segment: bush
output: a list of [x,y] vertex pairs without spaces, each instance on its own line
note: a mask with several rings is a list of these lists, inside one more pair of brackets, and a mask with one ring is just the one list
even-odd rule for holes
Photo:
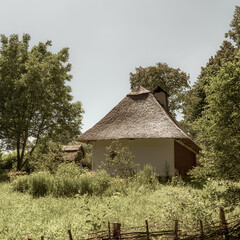
[[52,188],[53,176],[47,172],[41,172],[37,173],[33,173],[30,177],[30,186],[29,191],[33,196],[38,197],[47,195],[50,189]]
[[5,182],[10,180],[7,172],[4,170],[0,168],[0,182]]
[[64,161],[61,154],[61,148],[60,144],[51,141],[47,141],[47,143],[42,143],[37,146],[33,154],[29,159],[30,159],[27,165],[29,165],[27,167],[32,171],[30,172],[37,171],[48,171],[52,173],[55,173],[57,169],[59,164],[63,163]]
[[94,187],[94,194],[98,195],[102,195],[111,187],[113,180],[116,180],[110,176],[106,171],[102,170],[100,171],[98,171],[95,177],[93,175]]
[[30,176],[26,176],[28,175],[24,176],[21,176],[14,180],[12,184],[13,185],[13,189],[16,191],[23,192],[27,192],[29,190],[30,186]]
[[12,152],[7,154],[2,155],[2,157],[0,159],[0,168],[3,169],[9,170],[13,169],[13,167],[17,160],[17,154],[16,152]]
[[48,172],[40,172],[31,174],[31,175],[19,177],[13,181],[13,186],[14,190],[22,192],[27,192],[36,197],[48,195],[52,195],[56,197],[73,197],[77,195],[82,195],[86,194],[91,195],[103,195],[111,186],[113,178],[108,175],[105,171],[100,171],[96,173],[90,172],[87,170],[80,168],[74,163],[70,163],[66,164],[60,164],[57,169],[55,175]]
[[120,142],[118,140],[114,140],[109,147],[106,147],[106,150],[107,154],[105,154],[105,157],[106,161],[102,163],[102,167],[105,169],[109,169],[114,170],[116,174],[122,177],[133,177],[136,173],[136,169],[139,165],[135,163],[134,162],[133,160],[135,157],[131,152],[127,146],[122,146]]
[[155,185],[159,182],[158,181],[156,177],[156,174],[152,165],[148,164],[146,164],[143,169],[143,170],[138,171],[136,178],[137,182],[141,185],[147,184],[151,185]]
[[85,157],[81,160],[83,168],[84,167],[86,167],[91,170],[92,168],[92,153],[88,153],[88,151],[85,155]]

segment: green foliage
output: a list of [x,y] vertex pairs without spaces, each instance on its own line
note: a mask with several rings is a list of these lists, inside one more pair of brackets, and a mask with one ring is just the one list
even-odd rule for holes
[[49,141],[40,142],[36,148],[33,154],[32,154],[28,165],[31,171],[48,171],[52,173],[56,172],[57,169],[60,164],[64,162],[64,159],[62,158],[61,151],[61,145],[58,143],[48,140]]
[[105,162],[102,163],[102,167],[106,169],[110,169],[110,171],[122,177],[129,177],[127,176],[133,177],[136,173],[136,169],[138,166],[138,164],[134,163],[133,159],[136,157],[132,154],[127,146],[122,146],[122,145],[118,140],[114,140],[109,147],[106,147]]
[[233,14],[233,19],[230,25],[231,26],[231,30],[228,31],[225,36],[228,37],[234,41],[238,49],[240,48],[240,7],[238,6],[236,6],[235,9],[234,16]]
[[16,152],[7,153],[3,154],[2,155],[0,151],[0,182],[7,181],[11,180],[10,179],[9,175],[9,171],[13,168],[16,163],[17,155],[16,157]]
[[88,153],[90,152],[86,152],[85,155],[85,157],[80,161],[82,162],[82,166],[89,168],[87,169],[92,169],[92,152]]
[[133,89],[138,86],[141,85],[152,91],[153,91],[159,86],[169,94],[169,108],[170,112],[174,115],[176,111],[182,108],[184,98],[183,97],[186,91],[189,87],[189,82],[188,84],[189,77],[186,73],[180,70],[179,68],[177,69],[169,67],[166,63],[157,63],[156,66],[152,66],[144,68],[142,67],[136,68],[136,73],[130,73],[130,77],[131,89]]
[[240,52],[234,60],[224,63],[216,76],[211,78],[209,85],[205,86],[207,107],[204,111],[201,118],[197,122],[197,128],[200,132],[199,139],[204,147],[204,155],[201,159],[201,163],[208,171],[212,176],[231,179],[239,179],[240,163],[240,93],[240,60],[239,62]]
[[144,170],[139,170],[136,176],[136,178],[137,182],[141,185],[146,185],[144,184],[151,185],[155,185],[159,182],[158,181],[156,177],[156,172],[154,170],[153,166],[149,164],[146,164],[143,169]]
[[195,139],[197,136],[197,132],[194,127],[196,122],[202,115],[207,104],[206,101],[206,97],[207,93],[204,87],[209,85],[212,77],[216,76],[220,69],[223,63],[234,59],[235,49],[231,43],[227,41],[224,41],[220,48],[214,57],[211,57],[205,67],[203,67],[199,76],[198,79],[193,86],[187,93],[185,96],[185,103],[183,108],[184,120],[181,124]]
[[[131,181],[128,189],[124,192],[116,192],[109,195],[82,195],[78,197],[68,198],[56,198],[49,195],[39,198],[34,198],[30,195],[12,191],[10,184],[0,184],[0,213],[1,217],[0,224],[0,239],[27,239],[28,235],[35,239],[39,239],[42,234],[48,239],[68,239],[67,229],[71,229],[75,237],[87,237],[87,232],[99,230],[107,230],[107,222],[121,222],[124,227],[144,225],[145,218],[149,221],[149,224],[158,223],[162,225],[161,230],[165,230],[165,223],[169,231],[174,225],[174,220],[178,219],[181,224],[181,229],[191,229],[198,227],[199,219],[203,220],[204,228],[211,226],[213,222],[219,221],[219,206],[224,206],[227,219],[231,219],[239,217],[240,211],[239,203],[240,199],[239,195],[240,184],[226,181],[214,181],[210,180],[205,183],[202,189],[196,189],[187,185],[181,186],[175,186],[167,184],[159,184],[154,190],[150,188],[148,184],[140,187],[138,184]],[[125,185],[125,181],[118,180],[118,187]]]
[[17,161],[17,153],[15,152],[11,152],[9,153],[3,154],[1,158],[0,159],[0,169],[4,169],[11,170],[14,166],[14,165]]
[[[67,164],[63,163],[59,165],[55,174],[51,174],[48,172],[44,172],[32,173],[31,175],[18,177],[12,184],[15,191],[17,191],[30,193],[32,196],[37,197],[41,196],[50,195],[57,197],[68,197],[81,196],[86,194],[91,195],[103,195],[111,186],[113,178],[108,175],[105,171],[100,171],[96,173],[90,172],[79,167],[73,163],[69,163]],[[109,190],[107,194],[110,194]]]
[[[25,163],[29,157],[25,159],[25,153],[26,151],[31,155],[40,139],[46,136],[59,142],[69,141],[79,134],[79,128],[81,123],[83,110],[80,102],[72,103],[71,88],[65,84],[71,79],[70,71],[72,66],[68,63],[69,56],[68,49],[64,48],[55,54],[49,51],[47,47],[51,46],[51,40],[44,43],[41,42],[29,49],[30,36],[25,33],[20,41],[18,35],[12,35],[8,38],[1,34],[0,63],[0,138],[5,147],[9,149],[17,150],[17,170],[21,170]],[[34,139],[34,144],[29,148],[27,146],[29,139]]]
[[30,188],[30,182],[31,178],[30,180],[29,176],[25,176],[27,175],[19,177],[13,182],[13,187],[15,191],[18,191],[23,193],[29,190]]

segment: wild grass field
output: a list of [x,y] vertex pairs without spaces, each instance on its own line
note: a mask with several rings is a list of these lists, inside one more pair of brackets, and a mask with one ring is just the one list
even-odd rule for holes
[[[86,237],[87,233],[102,229],[107,229],[107,222],[120,222],[125,226],[143,225],[146,219],[151,223],[171,224],[177,218],[180,222],[180,228],[191,228],[195,227],[199,219],[203,220],[204,224],[210,225],[215,221],[219,221],[219,206],[224,206],[227,219],[234,218],[240,215],[240,192],[239,194],[240,185],[237,183],[210,181],[205,184],[202,188],[196,188],[180,180],[168,184],[152,183],[142,183],[139,178],[126,181],[122,181],[118,180],[118,187],[99,195],[89,194],[77,194],[71,197],[57,197],[50,193],[44,195],[46,196],[38,197],[34,196],[31,191],[22,192],[16,191],[16,183],[0,183],[0,239],[27,239],[28,235],[35,239],[40,239],[40,235],[44,235],[46,239],[68,239],[67,230],[71,229],[75,237],[79,238]],[[22,181],[20,178],[15,181]]]

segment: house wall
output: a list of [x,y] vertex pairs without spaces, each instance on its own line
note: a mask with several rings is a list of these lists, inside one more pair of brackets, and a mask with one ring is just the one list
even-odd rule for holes
[[[122,145],[127,145],[135,157],[134,161],[142,167],[148,163],[152,165],[156,169],[156,173],[160,176],[166,176],[167,168],[169,177],[174,175],[174,139],[135,139],[133,140],[120,140]],[[96,141],[93,145],[93,170],[96,170],[100,163],[105,160],[104,154],[106,153],[106,147],[111,144],[111,139],[106,141]]]
[[180,175],[186,175],[187,172],[191,169],[196,166],[196,154],[181,144],[175,141],[174,144],[175,163],[175,167]]

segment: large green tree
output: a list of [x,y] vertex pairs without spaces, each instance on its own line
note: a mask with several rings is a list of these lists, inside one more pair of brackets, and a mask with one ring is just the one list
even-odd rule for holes
[[208,84],[204,87],[206,94],[206,107],[202,114],[201,118],[198,119],[196,125],[199,132],[198,137],[204,149],[204,155],[201,160],[201,162],[205,168],[207,174],[217,177],[235,179],[239,180],[240,178],[239,171],[240,173],[240,51],[233,61],[229,61],[223,64],[216,75],[212,77]]
[[131,89],[133,89],[140,85],[152,91],[156,89],[159,86],[169,94],[169,109],[172,114],[175,115],[176,111],[181,109],[183,102],[184,98],[183,97],[186,91],[189,87],[189,75],[179,69],[177,69],[170,67],[165,63],[157,63],[156,66],[150,66],[145,68],[141,67],[136,68],[136,73],[130,73],[130,79]]
[[202,67],[201,72],[197,80],[190,90],[186,93],[185,97],[184,105],[183,109],[184,119],[182,123],[191,135],[196,138],[197,133],[194,129],[194,125],[197,120],[201,117],[204,110],[206,106],[206,95],[205,86],[209,85],[211,81],[212,77],[217,75],[223,63],[233,60],[235,55],[236,50],[232,43],[228,41],[224,41],[214,57],[211,57],[205,67]]
[[197,80],[191,89],[186,93],[184,102],[183,111],[184,117],[183,124],[188,131],[193,137],[197,138],[197,133],[194,129],[195,124],[199,118],[201,118],[203,113],[206,106],[206,97],[205,86],[210,84],[212,77],[216,76],[221,68],[223,64],[229,61],[233,61],[234,58],[240,47],[240,7],[236,6],[232,21],[230,25],[230,30],[225,35],[225,37],[230,38],[231,42],[229,41],[223,41],[223,42],[219,49],[214,57],[211,57],[205,67],[202,67],[201,72]]
[[233,14],[233,19],[230,25],[231,29],[224,35],[227,37],[228,37],[233,40],[233,41],[238,49],[240,48],[240,7],[238,6],[236,6],[235,9],[234,16]]
[[[51,44],[51,40],[44,43],[41,42],[30,49],[29,46],[30,36],[25,33],[20,41],[18,35],[11,35],[9,38],[1,34],[0,63],[0,138],[3,145],[8,149],[17,150],[17,170],[21,170],[26,161],[25,154],[31,155],[42,137],[58,138],[61,135],[67,138],[71,138],[79,134],[83,110],[80,102],[72,103],[71,88],[66,84],[71,78],[70,71],[72,65],[68,63],[69,57],[68,48],[64,48],[55,54],[47,49]],[[35,144],[30,144],[31,148],[28,148],[28,143],[30,139]]]

